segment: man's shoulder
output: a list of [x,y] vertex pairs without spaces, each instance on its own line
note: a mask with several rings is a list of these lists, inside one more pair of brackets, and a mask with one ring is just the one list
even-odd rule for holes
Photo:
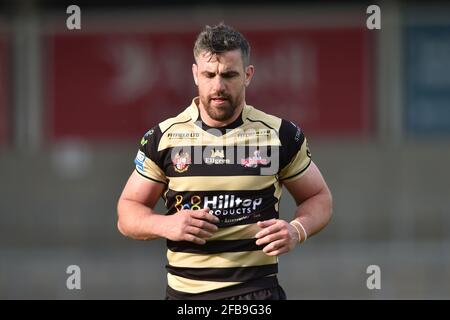
[[303,131],[299,125],[291,121],[285,119],[262,111],[251,106],[248,106],[250,109],[247,116],[247,120],[255,122],[259,122],[266,127],[272,128],[277,131],[279,136],[283,143],[288,142],[293,138],[297,141],[303,141]]
[[158,145],[165,132],[169,130],[172,127],[177,124],[185,123],[189,122],[192,118],[188,110],[188,107],[179,114],[174,117],[169,118],[157,124],[148,130],[144,135],[141,141],[141,144],[149,142],[152,144]]
[[158,126],[162,133],[166,131],[171,127],[176,124],[184,123],[188,122],[192,120],[192,116],[190,112],[189,111],[189,107],[185,109],[182,112],[175,116],[167,119],[159,123]]
[[249,105],[248,107],[249,109],[247,116],[247,120],[251,122],[258,122],[267,127],[278,131],[279,130],[283,120],[279,117],[265,112],[254,107]]

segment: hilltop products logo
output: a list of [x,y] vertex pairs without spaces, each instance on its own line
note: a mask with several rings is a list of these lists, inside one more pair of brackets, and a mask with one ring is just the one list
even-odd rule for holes
[[241,159],[241,165],[248,168],[255,168],[259,166],[260,165],[266,165],[270,163],[270,160],[269,160],[265,158],[261,157],[260,152],[258,149],[254,151],[254,153],[253,157],[250,157],[245,159]]
[[176,172],[181,173],[187,171],[191,163],[191,159],[189,154],[181,149],[175,156],[172,161],[174,168]]
[[238,197],[232,194],[225,195],[206,196],[202,198],[197,195],[192,196],[186,203],[182,195],[176,195],[175,198],[176,202],[175,207],[177,211],[186,210],[196,210],[207,207],[210,209],[210,213],[219,216],[233,215],[250,214],[256,211],[260,206],[262,204],[263,198],[254,198],[256,199]]

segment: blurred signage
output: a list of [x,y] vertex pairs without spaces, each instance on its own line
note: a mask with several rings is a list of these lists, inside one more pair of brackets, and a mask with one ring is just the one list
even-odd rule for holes
[[11,76],[10,76],[8,68],[9,64],[8,57],[8,48],[7,39],[5,34],[0,33],[0,146],[8,143],[9,139],[10,126],[9,107],[9,97],[10,89],[9,85]]
[[[193,62],[192,49],[196,36],[196,32],[162,32],[107,34],[56,34],[47,36],[47,80],[48,132],[50,139],[69,137],[92,139],[115,139],[140,137],[147,129],[162,120],[177,114],[190,104],[197,91],[192,78],[191,67]],[[251,62],[256,68],[255,76],[247,92],[247,103],[265,111],[298,123],[308,134],[361,136],[370,134],[372,126],[372,66],[371,41],[367,30],[360,28],[351,28],[251,30],[240,28],[252,46]]]
[[445,26],[411,26],[406,28],[406,52],[407,56],[406,71],[406,125],[408,133],[413,134],[450,134],[450,25]]

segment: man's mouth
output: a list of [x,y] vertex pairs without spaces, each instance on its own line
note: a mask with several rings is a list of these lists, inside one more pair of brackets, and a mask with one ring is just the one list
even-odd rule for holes
[[211,100],[216,101],[218,102],[227,100],[227,98],[223,97],[215,97],[211,98]]
[[215,103],[216,104],[221,104],[228,100],[227,98],[223,97],[214,97],[210,99],[212,100],[211,101]]

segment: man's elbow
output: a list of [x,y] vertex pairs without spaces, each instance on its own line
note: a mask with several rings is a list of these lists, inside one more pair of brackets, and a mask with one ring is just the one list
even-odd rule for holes
[[124,230],[123,226],[122,226],[120,218],[118,218],[117,224],[117,228],[120,233],[125,236],[128,236],[126,232]]
[[326,209],[327,214],[327,223],[326,221],[327,225],[329,221],[330,221],[333,214],[333,197],[331,193],[331,192],[327,186],[326,191],[326,193],[325,198],[326,196],[326,200],[327,206],[326,204],[327,210]]
[[124,220],[125,220],[122,213],[122,201],[120,198],[117,205],[117,228],[119,232],[123,235],[127,237],[129,236],[127,232],[126,231],[126,224]]

